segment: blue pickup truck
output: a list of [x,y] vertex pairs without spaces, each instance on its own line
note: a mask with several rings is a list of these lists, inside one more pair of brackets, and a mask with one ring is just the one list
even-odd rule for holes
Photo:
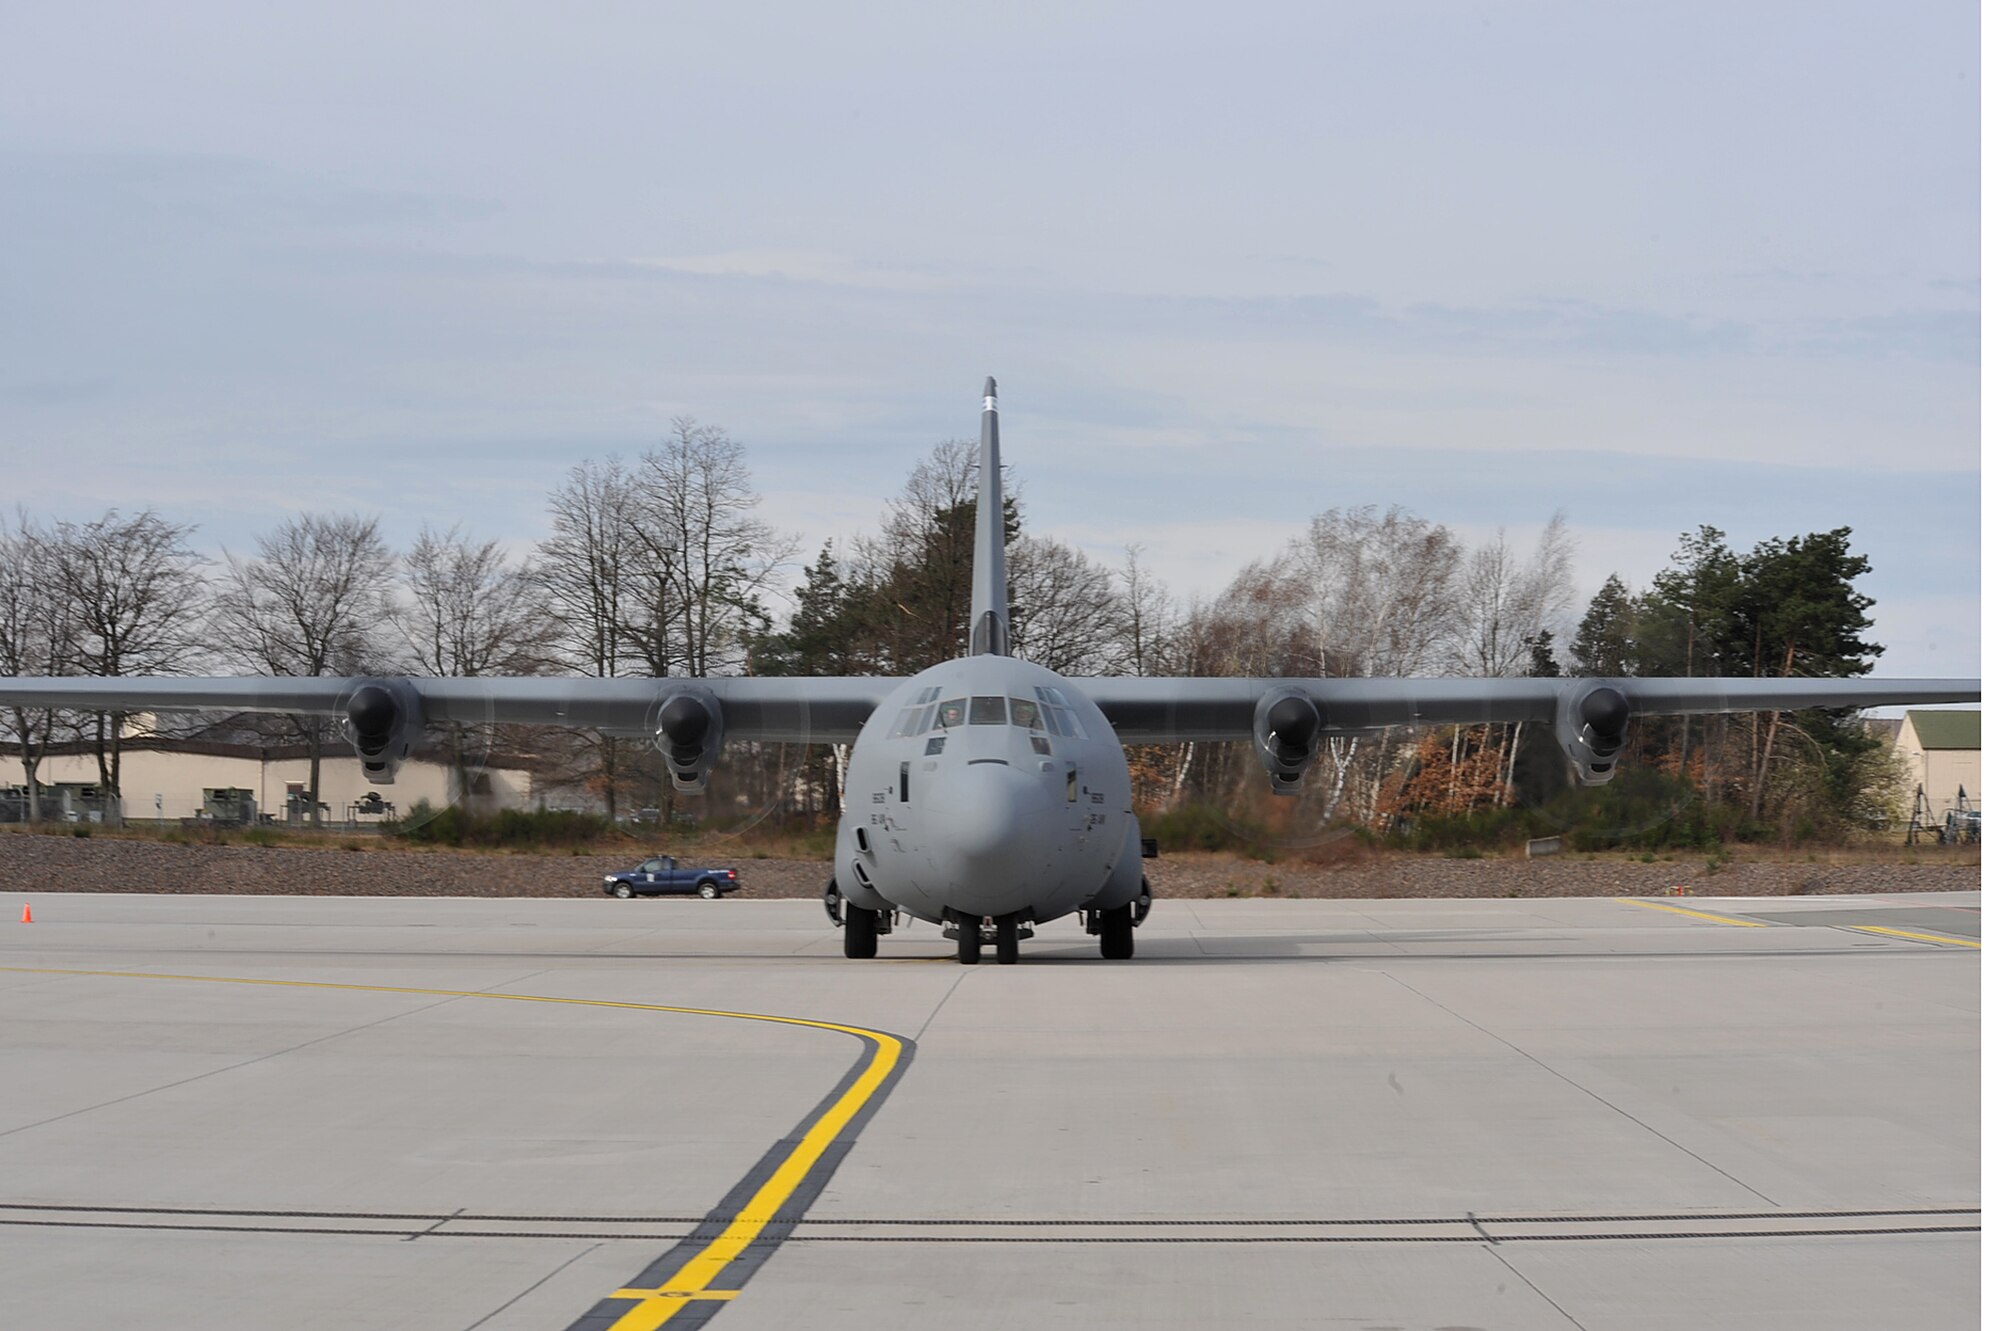
[[736,869],[723,867],[681,868],[673,856],[657,856],[646,860],[633,869],[603,876],[603,891],[620,899],[647,894],[692,893],[706,899],[713,899],[740,888]]

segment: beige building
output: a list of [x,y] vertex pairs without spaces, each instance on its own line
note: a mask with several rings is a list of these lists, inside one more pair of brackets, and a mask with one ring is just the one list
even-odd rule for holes
[[[123,741],[121,771],[125,816],[130,821],[217,818],[232,821],[306,821],[311,759],[304,745],[260,745],[136,736]],[[324,821],[374,823],[407,810],[420,799],[437,806],[458,802],[457,776],[439,754],[414,756],[401,765],[394,785],[378,786],[366,782],[358,760],[344,745],[322,751],[320,797]],[[44,791],[43,818],[85,819],[100,805],[96,798],[99,775],[94,749],[67,744],[43,759],[36,775]],[[491,759],[476,772],[466,803],[485,809],[528,807],[532,792],[529,770],[519,761]],[[0,747],[0,791],[22,791],[25,777],[16,750]]]
[[1933,820],[1942,820],[1946,811],[1956,807],[1959,791],[1963,789],[1970,809],[1980,809],[1980,712],[1976,710],[1943,710],[1911,709],[1896,734],[1895,749],[1904,762],[1913,803],[1916,787],[1921,786]]

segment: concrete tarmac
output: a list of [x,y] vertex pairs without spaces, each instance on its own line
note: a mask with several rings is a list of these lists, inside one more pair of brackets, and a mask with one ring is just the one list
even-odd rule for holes
[[1127,963],[1107,963],[1073,923],[1046,926],[1015,967],[959,967],[933,927],[900,929],[873,962],[848,962],[818,903],[62,895],[0,896],[0,1321],[33,1328],[528,1328],[680,1326],[858,1328],[1280,1327],[1565,1329],[1973,1327],[1978,1315],[1978,894],[1638,900],[1160,901]]

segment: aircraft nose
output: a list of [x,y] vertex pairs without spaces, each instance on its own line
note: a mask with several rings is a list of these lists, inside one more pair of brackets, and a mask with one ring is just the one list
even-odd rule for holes
[[977,762],[939,772],[933,798],[928,801],[937,843],[952,857],[974,870],[1004,860],[1019,847],[1024,836],[1031,836],[1035,813],[1047,803],[1029,775],[1003,762]]

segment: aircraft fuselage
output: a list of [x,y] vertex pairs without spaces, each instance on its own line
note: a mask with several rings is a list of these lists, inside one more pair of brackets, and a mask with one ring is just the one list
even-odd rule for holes
[[852,748],[834,864],[836,883],[849,901],[875,911],[897,910],[933,923],[1008,917],[1035,924],[1078,911],[1117,908],[1138,899],[1142,885],[1140,840],[1127,763],[1118,736],[1097,707],[1048,669],[1012,657],[981,655],[939,664],[907,680],[863,727]]

